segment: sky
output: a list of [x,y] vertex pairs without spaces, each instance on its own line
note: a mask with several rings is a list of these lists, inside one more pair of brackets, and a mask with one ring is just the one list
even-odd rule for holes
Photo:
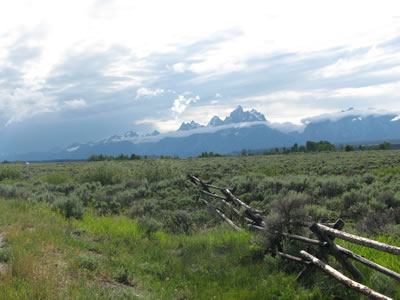
[[144,134],[157,130],[161,132],[175,131],[182,122],[196,121],[205,125],[215,114],[224,119],[238,104],[247,110],[254,108],[264,114],[269,122],[291,122],[300,125],[305,118],[335,112],[352,107],[363,110],[372,109],[400,112],[400,1],[341,1],[287,1],[254,1],[131,0],[15,0],[0,2],[0,153],[39,151],[63,148],[75,142],[96,141],[131,130]]

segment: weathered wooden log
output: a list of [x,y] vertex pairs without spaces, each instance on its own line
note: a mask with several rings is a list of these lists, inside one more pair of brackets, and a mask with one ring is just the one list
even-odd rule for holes
[[305,264],[303,265],[308,265],[311,263],[307,260],[305,260],[299,257],[293,256],[283,252],[278,251],[275,253],[282,257],[286,259],[294,261],[298,263]]
[[[314,268],[312,264],[310,265],[306,265],[296,278],[296,281],[300,281],[306,278],[310,275]],[[328,225],[336,229],[341,229],[344,227],[344,223],[342,220],[338,219],[335,223]],[[321,257],[325,258],[327,254],[327,251],[325,246],[322,246],[318,252],[317,255],[317,257]],[[306,227],[310,227],[312,225],[311,223]],[[334,237],[332,237],[332,242],[334,239]]]
[[259,231],[265,231],[265,228],[263,227],[251,224],[246,225],[249,227],[247,228],[254,229],[255,229]]
[[328,227],[321,224],[317,224],[318,227],[322,230],[336,237],[353,243],[372,248],[385,252],[393,254],[398,255],[400,256],[400,247],[394,246],[379,242],[366,238],[361,237]]
[[257,220],[253,220],[248,218],[249,217],[245,217],[242,212],[241,212],[230,203],[226,201],[226,198],[224,197],[211,192],[206,192],[208,191],[201,190],[201,194],[202,193],[211,197],[218,199],[224,204],[234,211],[238,216],[239,217],[244,220],[249,224],[252,224],[257,223]]
[[217,208],[204,199],[199,199],[204,203],[210,208],[211,208],[223,219],[233,228],[237,231],[241,232],[242,230],[241,228],[237,226],[234,222],[227,217]]
[[194,176],[189,174],[188,176],[191,181],[197,185],[201,184],[199,185],[209,188],[220,190],[224,189],[224,188],[216,186],[209,184],[208,184],[204,182],[198,178]]
[[332,267],[326,264],[317,258],[303,250],[299,253],[307,260],[308,260],[316,266],[345,285],[354,290],[358,292],[368,296],[374,299],[387,300],[392,299],[375,291],[366,286],[359,283],[347,277]]
[[206,190],[200,190],[200,192],[211,197],[221,200],[225,200],[226,198],[222,196],[216,194],[212,192],[204,191]]
[[297,235],[290,234],[284,233],[281,234],[281,235],[289,239],[296,240],[313,245],[318,246],[324,247],[326,246],[326,242],[324,242],[317,240],[312,239]]
[[336,245],[337,247],[340,251],[342,253],[348,257],[353,259],[367,266],[372,268],[377,271],[382,273],[395,279],[400,281],[400,274],[393,271],[384,267],[361,256],[339,245]]
[[326,242],[328,248],[330,252],[343,266],[354,278],[358,280],[362,280],[363,277],[360,271],[348,260],[346,256],[344,256],[326,233],[320,229],[316,222],[310,228],[317,237],[322,241]]
[[221,189],[221,192],[231,200],[236,203],[245,208],[251,211],[256,214],[258,213],[262,213],[262,212],[258,210],[251,207],[242,201],[232,194],[230,190],[228,189]]
[[229,189],[222,189],[221,192],[226,196],[228,201],[232,202],[244,208],[246,208],[245,209],[244,213],[258,225],[266,226],[263,219],[260,215],[261,211],[254,209],[239,199],[230,192]]
[[230,207],[237,215],[242,216],[242,213],[234,207],[228,202],[227,202],[225,197],[218,195],[214,193],[209,192],[202,190],[201,189],[201,193],[202,193],[211,197],[221,200],[221,202]]

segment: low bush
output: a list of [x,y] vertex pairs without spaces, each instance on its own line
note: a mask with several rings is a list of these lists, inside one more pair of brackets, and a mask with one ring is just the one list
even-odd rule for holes
[[0,263],[7,263],[9,261],[10,257],[10,249],[8,248],[0,248]]
[[120,183],[124,180],[125,170],[120,166],[114,163],[110,162],[106,162],[104,163],[97,163],[96,165],[88,167],[82,170],[79,176],[81,183],[90,182],[99,182],[103,185],[112,185]]
[[81,255],[79,256],[78,257],[78,263],[80,267],[91,271],[95,271],[98,267],[99,265],[99,261],[94,256],[90,255]]
[[75,197],[63,197],[55,201],[52,207],[53,210],[58,212],[64,216],[66,218],[72,218],[81,219],[83,215],[84,212],[83,205],[82,201]]
[[65,172],[56,171],[54,172],[48,173],[40,177],[41,181],[46,182],[50,184],[54,184],[56,185],[69,183],[73,182],[73,180],[71,176]]
[[7,167],[5,168],[1,168],[0,171],[0,181],[7,180],[5,179],[13,180],[17,180],[21,178],[22,178],[22,176],[21,172],[14,168]]

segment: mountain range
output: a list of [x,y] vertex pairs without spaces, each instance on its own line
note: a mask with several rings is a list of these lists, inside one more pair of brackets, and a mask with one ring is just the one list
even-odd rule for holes
[[140,135],[133,131],[129,131],[122,135],[115,135],[98,142],[80,143],[75,143],[60,151],[2,155],[1,160],[32,160],[85,159],[94,154],[118,155],[122,153],[127,154],[134,153],[140,155],[177,155],[181,157],[196,156],[204,152],[211,152],[227,154],[245,149],[269,149],[277,147],[288,147],[295,143],[304,144],[309,140],[314,141],[326,140],[332,143],[351,143],[400,139],[400,117],[398,113],[394,113],[372,110],[356,110],[352,108],[335,113],[312,117],[302,120],[302,125],[297,125],[290,123],[270,123],[263,114],[255,110],[246,111],[239,105],[223,120],[216,116],[212,117],[207,125],[202,125],[194,121],[187,123],[182,123],[177,131],[160,134],[157,130],[145,135]]

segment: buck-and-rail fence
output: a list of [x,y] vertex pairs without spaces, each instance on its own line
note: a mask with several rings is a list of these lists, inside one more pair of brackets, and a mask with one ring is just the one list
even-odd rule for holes
[[[358,269],[349,259],[356,261],[396,280],[400,282],[400,274],[376,263],[339,245],[335,244],[334,240],[337,238],[363,246],[372,248],[398,256],[400,256],[400,247],[390,245],[342,231],[345,223],[340,219],[333,223],[325,223],[298,221],[292,221],[291,225],[305,227],[310,229],[317,239],[307,237],[284,232],[275,231],[275,244],[267,250],[283,258],[304,265],[303,269],[298,275],[296,280],[301,281],[310,275],[315,267],[320,269],[346,286],[358,292],[368,296],[374,299],[391,299],[390,297],[380,294],[367,286],[360,283],[363,279],[363,275]],[[229,217],[224,208],[230,210],[245,227],[262,233],[267,231],[268,227],[265,221],[266,213],[250,206],[237,197],[227,188],[219,187],[203,181],[197,177],[189,174],[188,177],[189,181],[198,188],[199,195],[198,199],[216,213],[234,229],[238,231],[244,230],[233,219]],[[284,239],[295,240],[310,245],[319,247],[315,256],[302,249],[297,256],[283,252],[280,242]],[[335,258],[348,272],[352,278],[345,275],[326,263],[328,255],[334,256]],[[214,199],[222,203],[221,208],[208,199]]]

